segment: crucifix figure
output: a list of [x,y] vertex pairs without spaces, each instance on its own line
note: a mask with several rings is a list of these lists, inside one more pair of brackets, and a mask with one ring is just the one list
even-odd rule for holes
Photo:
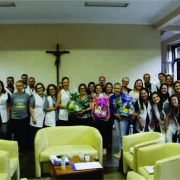
[[46,53],[53,54],[56,58],[55,62],[56,68],[57,83],[58,85],[59,81],[59,70],[60,58],[62,54],[68,54],[71,52],[64,50],[66,51],[59,51],[59,44],[57,44],[56,47],[56,51],[46,51]]

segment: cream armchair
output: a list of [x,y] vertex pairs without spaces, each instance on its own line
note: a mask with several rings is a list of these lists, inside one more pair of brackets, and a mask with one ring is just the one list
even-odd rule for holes
[[88,154],[95,159],[98,159],[101,164],[102,164],[102,138],[98,130],[94,128],[86,126],[65,126],[63,127],[52,127],[44,128],[38,131],[35,138],[35,163],[36,177],[39,178],[41,177],[41,172],[46,173],[50,173],[50,167],[49,156],[52,155],[58,155],[62,153],[66,155],[70,152],[72,152],[74,156],[78,155],[80,151],[85,154]]
[[9,180],[11,179],[10,172],[10,166],[9,153],[6,151],[1,151],[0,149],[0,179],[5,180]]
[[[19,172],[20,174],[19,169],[19,162],[18,149],[18,145],[16,141],[10,141],[4,140],[0,140],[0,149],[7,152],[9,154],[8,158],[9,156],[9,162],[6,163],[9,163],[9,170],[8,172],[10,173],[10,177],[14,180],[15,179],[19,180],[20,177]],[[7,156],[6,158],[8,159]],[[7,167],[7,164],[6,165]]]
[[[164,135],[160,133],[156,132],[142,132],[144,133],[140,133],[124,136],[123,139],[123,171],[125,174],[127,173],[129,169],[131,169],[135,172],[137,172],[137,167],[136,163],[137,161],[136,159],[138,148],[141,147],[150,145],[155,144],[161,143],[165,143]],[[130,148],[133,149],[133,154],[131,151],[130,153]]]
[[[179,168],[180,164],[180,144],[176,143],[168,143],[164,144],[158,144],[146,147],[139,148],[139,149],[137,153],[137,172],[147,179],[155,180],[176,179],[180,179],[180,172]],[[154,166],[154,174],[150,174],[145,170],[144,166]]]

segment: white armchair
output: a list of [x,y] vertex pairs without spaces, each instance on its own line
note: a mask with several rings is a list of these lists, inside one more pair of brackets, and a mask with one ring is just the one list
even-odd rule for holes
[[[134,171],[135,172],[137,172],[137,164],[136,166],[137,159],[136,159],[138,148],[145,146],[149,146],[149,145],[161,143],[165,143],[164,135],[160,133],[156,132],[142,132],[144,133],[140,133],[124,136],[123,139],[123,172],[126,174],[130,169]],[[130,148],[133,149],[133,154],[131,151],[130,153]]]
[[[180,144],[176,143],[168,143],[164,144],[156,144],[151,146],[139,148],[139,149],[137,153],[137,172],[147,179],[157,180],[174,179],[180,179],[180,173],[179,169],[180,161]],[[144,166],[154,166],[154,174],[150,174],[145,170]]]
[[[9,166],[8,169],[9,169],[8,172],[10,173],[10,177],[14,180],[15,179],[19,180],[20,179],[19,164],[18,146],[18,143],[15,141],[0,140],[0,148],[2,151],[6,151],[8,154],[8,156],[6,156],[7,162],[7,164],[5,164],[6,167]],[[9,158],[9,162],[8,160]]]

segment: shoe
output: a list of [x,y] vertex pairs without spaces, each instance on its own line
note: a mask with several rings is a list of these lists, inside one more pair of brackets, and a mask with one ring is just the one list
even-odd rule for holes
[[103,149],[103,156],[106,156],[107,154],[107,150],[105,149]]
[[118,153],[113,155],[114,157],[119,158],[121,157],[121,155],[119,151]]

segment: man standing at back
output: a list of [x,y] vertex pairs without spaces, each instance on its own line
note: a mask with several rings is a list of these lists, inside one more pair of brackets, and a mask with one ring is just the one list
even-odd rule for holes
[[21,77],[21,79],[23,83],[23,92],[25,92],[28,86],[28,75],[26,74],[22,74]]
[[28,86],[25,90],[25,94],[26,93],[30,95],[30,97],[34,95],[36,93],[35,88],[35,84],[36,82],[34,77],[30,77],[28,80]]
[[7,87],[4,89],[8,92],[6,93],[10,93],[8,94],[11,95],[15,92],[14,83],[14,77],[10,76],[8,77],[7,78]]
[[99,83],[101,86],[104,93],[105,91],[106,80],[104,76],[100,76],[99,79]]
[[159,81],[156,85],[157,90],[158,92],[162,83],[165,83],[165,77],[166,77],[164,73],[159,73],[158,76]]
[[143,85],[146,89],[147,87],[147,89],[149,93],[149,95],[152,95],[150,94],[156,91],[157,91],[156,85],[150,82],[150,75],[146,73],[146,74],[143,75],[144,85]]

